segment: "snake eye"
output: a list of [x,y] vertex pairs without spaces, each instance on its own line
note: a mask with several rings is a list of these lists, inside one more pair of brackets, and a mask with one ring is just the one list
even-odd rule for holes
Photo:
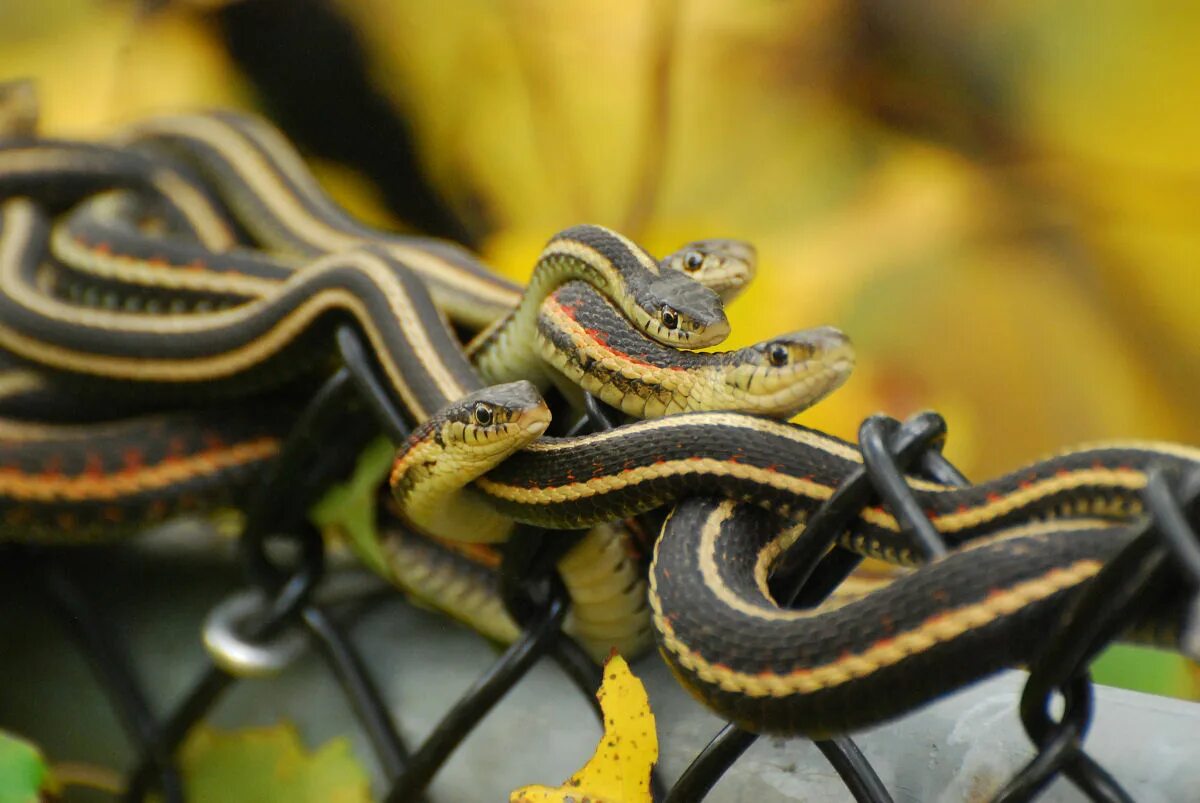
[[679,318],[677,312],[668,306],[663,306],[661,313],[661,320],[664,327],[669,330],[675,330],[679,324]]
[[697,251],[690,251],[685,255],[684,262],[684,266],[686,270],[691,271],[699,270],[704,261],[704,255]]
[[482,403],[476,403],[473,413],[475,422],[482,426],[488,426],[493,422],[494,418],[493,411],[490,406]]
[[782,367],[788,364],[789,357],[789,353],[786,346],[782,344],[774,344],[769,347],[768,354],[768,358],[771,365],[777,367]]

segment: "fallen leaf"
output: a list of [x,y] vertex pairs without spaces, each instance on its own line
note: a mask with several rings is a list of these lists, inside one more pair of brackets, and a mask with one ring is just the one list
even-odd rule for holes
[[351,753],[348,741],[343,738],[333,739],[315,751],[308,751],[302,743],[294,727],[285,725],[224,731],[202,725],[196,727],[181,751],[181,763],[184,774],[187,800],[199,803],[366,803],[370,800],[368,779],[364,770]]
[[510,803],[647,803],[651,803],[650,782],[651,771],[658,758],[658,745],[653,714],[643,684],[630,672],[626,661],[615,652],[605,665],[603,682],[597,694],[604,718],[604,733],[592,758],[560,787],[553,788],[536,785],[521,788],[510,794]]

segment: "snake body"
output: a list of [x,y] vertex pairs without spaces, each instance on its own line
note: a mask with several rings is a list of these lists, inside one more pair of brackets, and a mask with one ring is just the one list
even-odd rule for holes
[[[1107,519],[1084,518],[1037,522],[1001,530],[855,601],[816,610],[784,610],[770,597],[767,580],[772,560],[800,528],[783,528],[767,510],[729,500],[696,498],[682,503],[673,512],[656,547],[649,588],[660,652],[684,686],[718,714],[751,731],[822,738],[880,723],[1006,667],[1021,666],[1039,655],[1071,596],[1132,538],[1136,531]],[[1159,646],[1175,647],[1187,597],[1170,595],[1157,601],[1145,622],[1156,622]]]
[[[694,347],[725,331],[708,297],[683,281],[693,257],[670,271],[620,235],[593,227],[559,234],[543,253],[547,278],[528,302],[459,248],[367,229],[331,205],[295,158],[260,124],[235,116],[149,121],[121,139],[147,149],[140,175],[157,170],[152,148],[169,147],[210,183],[254,238],[284,255],[281,275],[213,302],[230,309],[187,314],[88,308],[50,295],[39,267],[45,256],[46,222],[27,200],[4,204],[0,244],[0,345],[43,368],[147,388],[236,392],[293,369],[327,322],[349,320],[364,331],[395,399],[419,425],[397,454],[391,477],[397,512],[408,523],[457,540],[503,540],[515,521],[574,530],[676,504],[655,553],[650,599],[660,648],[685,685],[716,710],[751,729],[779,733],[827,734],[877,721],[1006,665],[1028,660],[1036,646],[1028,635],[1058,613],[1065,598],[1127,540],[1151,466],[1186,472],[1200,467],[1200,451],[1163,444],[1116,444],[1068,452],[972,487],[952,488],[913,478],[908,484],[953,554],[857,602],[815,613],[782,611],[772,601],[768,579],[772,562],[790,540],[803,537],[803,521],[863,462],[856,446],[797,425],[738,412],[685,412],[575,438],[548,438],[549,409],[526,375],[545,381],[536,350],[555,346],[556,369],[621,405],[630,377],[668,384],[671,371],[743,368],[748,390],[759,368],[772,368],[779,343],[763,345],[757,366],[748,353],[679,357],[645,344],[615,346],[606,321],[619,314],[644,338]],[[848,549],[903,564],[917,562],[895,516],[873,504],[854,515],[840,541]],[[470,348],[487,381],[508,383],[486,388],[442,315],[469,329],[483,329]],[[648,396],[631,404],[641,415],[678,410]],[[568,280],[581,278],[607,296],[611,311]],[[845,379],[846,363],[820,386],[817,398]],[[525,357],[497,361],[509,336]],[[147,186],[120,176],[99,182],[104,187]],[[203,216],[180,215],[173,226],[196,229]],[[626,376],[605,363],[615,358],[635,367]],[[37,185],[13,180],[11,192],[33,192]],[[161,202],[191,208],[160,188]],[[83,242],[80,259],[97,251],[96,242]],[[154,268],[149,258],[134,258],[138,270]],[[209,248],[235,253],[233,241]],[[291,258],[313,260],[297,271]]]

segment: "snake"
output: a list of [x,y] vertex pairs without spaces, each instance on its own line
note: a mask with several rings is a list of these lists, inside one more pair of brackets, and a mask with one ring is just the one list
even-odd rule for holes
[[242,405],[209,406],[201,410],[177,410],[111,422],[80,424],[37,424],[24,421],[0,420],[0,538],[7,540],[74,543],[89,539],[110,538],[137,531],[183,515],[209,513],[223,508],[242,509],[279,452],[296,412],[281,402],[249,408]]
[[[69,363],[46,360],[37,349],[23,356],[70,371],[84,364],[94,375],[106,369],[111,379],[144,383],[147,368],[161,372],[155,378],[165,386],[179,381],[170,371],[196,365],[188,359],[147,359],[150,354],[170,354],[171,339],[182,349],[194,348],[215,331],[211,323],[254,318],[246,312],[255,304],[286,322],[292,300],[277,300],[282,286],[294,298],[303,297],[314,268],[297,271],[252,252],[211,254],[202,266],[196,252],[175,241],[168,249],[140,236],[121,210],[130,197],[110,196],[107,203],[89,202],[93,215],[70,214],[55,239],[60,257],[77,264],[88,260],[89,275],[106,273],[113,286],[103,292],[89,288],[97,301],[125,310],[128,286],[157,289],[167,293],[159,311],[173,311],[179,283],[200,294],[223,293],[225,302],[240,305],[214,314],[149,316],[108,309],[85,309],[47,297],[44,287],[38,287],[39,244],[46,239],[46,222],[29,203],[13,201],[5,207],[5,234],[0,239],[8,298],[0,303],[19,306],[26,314],[25,331],[38,333],[40,345],[61,348],[61,326],[67,327],[79,348],[97,349]],[[390,312],[368,314],[365,320],[386,330],[402,318],[407,334],[389,339],[397,356],[391,376],[417,377],[417,392],[403,385],[400,398],[417,420],[434,406],[460,394],[470,383],[468,366],[439,358],[454,351],[453,335],[440,325],[430,300],[421,295],[421,283],[391,260],[389,255],[361,247],[355,251],[318,260],[316,269],[327,263],[334,272],[351,260],[359,278],[366,273],[375,281],[352,286],[352,298],[370,297],[371,287],[382,287],[392,302],[378,306]],[[762,364],[767,369],[759,375],[738,376],[728,355],[695,355],[694,361],[724,362],[733,381],[727,387],[752,391],[762,383],[774,392],[773,376],[786,376],[784,383],[798,390],[780,411],[788,415],[829,390],[811,387],[814,377],[836,386],[850,369],[849,345],[841,335],[831,341],[823,329],[815,341],[808,332],[773,340],[770,348],[761,345],[732,354],[745,354],[738,362]],[[709,259],[715,243],[686,246],[683,273],[704,274],[706,265],[719,267],[727,284],[745,258],[744,248]],[[632,352],[648,341],[597,293],[590,303],[607,306],[615,324],[605,336],[614,344],[625,342]],[[113,370],[101,362],[108,356],[123,349],[140,357]],[[628,261],[625,240],[609,237],[600,241]],[[708,404],[749,404],[750,396],[722,401],[710,392]],[[425,313],[423,317],[392,313],[400,302]],[[611,537],[600,535],[588,541],[602,552]],[[214,374],[200,375],[205,392],[212,393]],[[383,263],[407,281],[389,283]],[[817,351],[830,344],[828,366]],[[21,322],[21,315],[5,314],[4,323]],[[621,581],[613,586],[623,593],[631,584]],[[588,606],[582,604],[574,619],[580,621]],[[251,343],[261,339],[269,329],[259,329]],[[249,283],[231,287],[225,278]],[[414,349],[412,342],[436,345]],[[287,352],[267,356],[287,360]],[[49,326],[39,331],[35,324],[48,321]],[[381,359],[388,360],[388,348],[383,349]],[[115,350],[113,337],[122,345]]]
[[[683,409],[733,409],[785,418],[812,404],[833,388],[827,377],[849,372],[854,353],[843,333],[828,327],[795,332],[731,352],[682,352],[644,337],[609,299],[585,281],[571,280],[543,299],[537,318],[536,351],[568,394],[579,386],[626,413],[639,418],[660,415]],[[135,229],[135,196],[101,196],[85,201],[52,229],[52,254],[69,269],[62,272],[54,292],[72,303],[127,311],[172,312],[220,309],[267,296],[294,272],[291,267],[258,252],[242,250],[211,254],[194,244],[142,234]],[[753,275],[754,257],[751,246],[732,239],[689,242],[662,261],[663,269],[685,275],[732,298]],[[504,354],[494,350],[488,359],[473,358],[474,366],[485,382],[503,382],[513,370],[489,370]],[[529,291],[534,302],[546,293],[537,285]],[[511,333],[504,337],[509,344],[520,340]],[[544,262],[533,273],[541,276]]]
[[[202,231],[192,230],[187,238],[161,236],[146,229],[145,220],[156,212],[144,195],[127,191],[113,191],[86,197],[55,224],[51,237],[51,252],[64,269],[63,283],[73,302],[136,311],[158,312],[163,297],[172,312],[205,311],[229,306],[269,294],[273,287],[299,269],[302,263],[258,250],[205,244]],[[725,304],[734,299],[754,277],[757,256],[752,245],[735,239],[710,239],[688,243],[659,262],[661,272],[675,271],[714,291]],[[563,288],[575,286],[580,280],[570,280]]]
[[[485,541],[504,539],[514,521],[561,528],[581,528],[677,503],[657,548],[651,576],[655,632],[666,660],[695,695],[743,726],[764,732],[822,734],[877,721],[1029,655],[1028,640],[1015,638],[1015,629],[1046,621],[1069,590],[1095,571],[1130,532],[1114,524],[1138,516],[1148,468],[1157,464],[1184,471],[1200,464],[1198,450],[1164,444],[1118,444],[1077,449],[963,490],[909,478],[912,491],[954,553],[865,599],[804,620],[833,645],[827,653],[798,646],[800,626],[772,602],[764,581],[772,560],[792,538],[802,537],[803,520],[863,461],[854,445],[798,425],[736,412],[691,412],[626,424],[604,433],[572,438],[545,438],[550,414],[536,386],[524,380],[483,388],[464,382],[461,396],[427,392],[426,417],[398,452],[391,479],[400,514],[411,522],[431,522]],[[854,517],[840,541],[849,549],[901,563],[917,562],[895,518],[880,506],[867,506]],[[394,372],[419,387],[445,386],[420,375],[456,358],[454,350],[433,350],[431,360]],[[934,642],[911,659],[870,661],[878,649],[908,656],[893,638]],[[926,671],[961,659],[965,668],[942,681]],[[916,689],[887,701],[884,688],[902,680]],[[354,258],[388,259],[360,242]],[[1022,643],[1004,651],[990,646],[1007,638]],[[725,617],[711,632],[703,627],[704,618]],[[757,640],[753,657],[738,632]],[[853,711],[856,694],[871,704]],[[926,683],[914,683],[915,672],[925,672]],[[435,326],[427,316],[417,328]],[[942,631],[926,624],[947,621]]]
[[[297,354],[312,351],[308,331],[324,313],[348,314],[368,333],[400,402],[419,422],[444,402],[477,385],[463,360],[436,360],[434,355],[458,350],[453,337],[420,293],[420,280],[388,255],[368,246],[319,259],[306,269],[293,272],[260,256],[221,253],[202,263],[197,250],[180,243],[150,254],[145,238],[89,240],[74,227],[58,239],[60,254],[115,282],[157,286],[170,292],[180,285],[248,302],[207,315],[146,316],[106,309],[78,310],[76,305],[47,296],[38,271],[46,222],[33,210],[17,211],[8,217],[21,219],[6,241],[13,250],[0,267],[7,293],[0,301],[0,345],[39,365],[110,380],[150,383],[169,392],[240,393],[248,384],[277,382],[307,365]],[[690,355],[687,370],[637,374],[635,367],[618,403],[631,414],[648,414],[640,397],[667,397],[668,405],[700,405],[710,409],[745,409],[784,416],[806,407],[841,381],[853,360],[849,344],[840,333],[822,329],[795,333],[730,353]],[[608,251],[582,246],[591,261],[579,262],[577,272],[587,276],[617,272],[614,264],[636,262],[623,242],[594,227],[576,227],[552,239],[534,274],[561,278],[560,253],[571,235],[606,244]],[[607,364],[644,363],[647,343],[611,303],[592,293],[582,305],[605,313]],[[537,305],[553,285],[549,279],[531,288],[521,305]],[[538,337],[549,342],[555,338],[543,314]],[[120,288],[94,294],[121,305]],[[474,367],[490,382],[502,378],[484,369],[477,353]],[[566,348],[585,348],[590,338],[577,335]],[[676,352],[660,348],[655,352],[664,366]],[[224,262],[222,269],[209,271],[206,264]],[[114,246],[133,245],[132,255]],[[575,294],[589,291],[576,281]],[[515,343],[515,336],[501,335],[497,338]],[[684,381],[703,374],[703,382]]]
[[[538,299],[566,277],[578,277],[579,262],[592,266],[587,279],[618,304],[627,318],[645,335],[669,346],[704,347],[720,343],[730,331],[717,295],[697,283],[685,281],[681,271],[667,270],[623,235],[597,227],[571,233],[550,244],[540,258],[550,269],[535,273],[530,287],[522,289],[500,278],[461,246],[432,238],[401,235],[368,227],[348,215],[325,193],[290,143],[272,126],[253,115],[224,111],[202,114],[165,116],[139,121],[114,137],[119,144],[169,151],[207,178],[244,224],[266,247],[309,258],[369,243],[408,265],[427,283],[436,305],[455,322],[484,332],[471,350],[496,383],[520,377],[519,369],[541,369],[531,350]],[[594,258],[596,250],[619,255],[619,262],[609,265]]]
[[[1069,596],[1131,538],[1128,523],[1143,513],[1141,494],[1153,466],[1176,472],[1200,470],[1200,449],[1162,443],[1105,443],[1067,451],[964,489],[907,477],[913,496],[953,553],[859,601],[818,613],[782,609],[773,599],[767,581],[774,560],[803,533],[804,520],[864,463],[857,446],[800,425],[737,413],[696,412],[628,423],[606,432],[569,438],[537,439],[548,412],[531,387],[507,386],[479,391],[434,416],[398,454],[390,481],[400,506],[415,505],[417,515],[468,516],[475,527],[494,527],[498,539],[516,522],[568,530],[676,505],[663,528],[651,567],[650,598],[659,650],[685,686],[714,710],[750,731],[789,735],[828,736],[883,721],[1035,654],[1037,637],[1060,612]],[[911,567],[921,564],[895,516],[878,504],[857,511],[838,544],[860,554]],[[1177,647],[1179,607],[1159,612],[1169,626],[1156,629],[1161,645]]]
[[0,198],[27,197],[36,199],[51,212],[66,210],[83,198],[102,191],[120,188],[135,190],[157,202],[157,209],[172,225],[196,234],[208,249],[221,250],[231,247],[240,239],[228,211],[195,175],[175,164],[130,150],[102,144],[24,135],[20,136],[0,136]]
[[[650,599],[659,651],[680,683],[714,712],[749,731],[778,735],[825,738],[885,722],[1005,668],[1027,665],[1040,655],[1073,596],[1136,535],[1136,528],[1105,518],[1063,518],[1007,527],[973,540],[947,556],[857,599],[809,610],[785,609],[774,602],[768,583],[771,561],[803,527],[788,528],[759,506],[718,498],[691,498],[674,508],[656,545],[650,576]],[[1188,598],[1179,587],[1165,590],[1122,640],[1174,649],[1180,648],[1180,626],[1187,614]]]

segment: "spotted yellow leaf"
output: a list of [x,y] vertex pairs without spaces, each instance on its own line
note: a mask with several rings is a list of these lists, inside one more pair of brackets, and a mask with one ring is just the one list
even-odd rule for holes
[[651,803],[650,772],[658,757],[658,746],[654,719],[644,687],[630,671],[624,659],[615,653],[606,663],[602,685],[597,695],[604,718],[604,733],[592,758],[560,787],[528,786],[514,791],[509,798],[511,803]]

